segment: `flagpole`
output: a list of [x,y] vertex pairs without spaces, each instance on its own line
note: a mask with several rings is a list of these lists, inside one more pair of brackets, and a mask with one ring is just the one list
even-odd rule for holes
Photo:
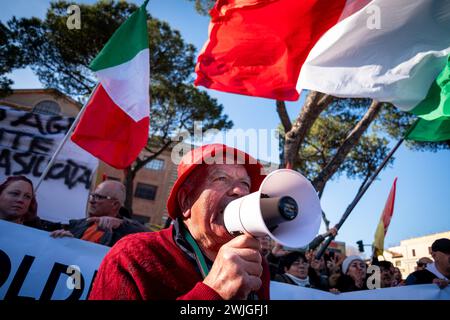
[[[419,121],[416,121],[409,129],[406,133],[397,143],[394,147],[384,159],[383,161],[369,179],[347,208],[337,225],[335,227],[338,231],[350,214],[354,208],[358,203],[362,197],[381,171],[386,165],[387,163],[409,134],[415,127]],[[328,239],[324,242],[320,248],[315,257],[316,259],[320,259],[331,242],[335,237],[331,234]]]
[[86,107],[90,101],[94,92],[95,92],[99,85],[99,83],[97,83],[95,87],[91,92],[86,102],[78,113],[76,117],[71,126],[62,140],[55,151],[46,167],[35,186],[34,191],[34,193],[36,193],[39,187],[47,175],[50,169],[56,160],[57,157],[66,142],[79,121],[86,108]]

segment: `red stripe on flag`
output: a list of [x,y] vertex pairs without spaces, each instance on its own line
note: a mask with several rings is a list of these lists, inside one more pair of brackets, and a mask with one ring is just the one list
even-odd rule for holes
[[288,100],[293,101],[299,98],[296,86],[301,67],[310,51],[320,37],[338,21],[346,4],[346,0],[239,0],[223,0],[217,2],[211,13],[210,33],[208,42],[199,56],[196,68],[197,77],[195,84],[222,91],[281,100]]
[[382,219],[384,227],[384,234],[386,235],[388,228],[389,225],[393,215],[395,199],[397,176],[394,181],[391,189],[384,209],[382,215]]
[[148,138],[149,118],[147,117],[136,122],[130,117],[118,106],[114,103],[100,84],[93,95],[72,135],[71,139],[82,148],[106,163],[116,168],[121,169],[128,167],[137,157],[147,143]]

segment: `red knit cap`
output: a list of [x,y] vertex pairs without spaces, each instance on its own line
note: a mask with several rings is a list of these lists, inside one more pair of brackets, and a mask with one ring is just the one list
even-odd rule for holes
[[[179,206],[177,197],[178,191],[184,182],[196,167],[200,165],[224,163],[229,163],[229,158],[234,159],[234,163],[244,165],[251,180],[251,192],[257,191],[265,176],[262,172],[262,165],[252,157],[246,153],[237,149],[221,144],[208,144],[192,150],[190,152],[183,156],[178,167],[178,177],[171,190],[167,203],[167,208],[169,216],[174,219],[181,214],[181,210]],[[224,161],[225,157],[228,161]]]

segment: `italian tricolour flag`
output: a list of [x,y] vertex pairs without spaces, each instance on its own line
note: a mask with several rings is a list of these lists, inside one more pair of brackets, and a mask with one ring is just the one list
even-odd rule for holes
[[125,21],[116,31],[92,63],[90,67],[99,79],[99,83],[92,95],[78,124],[72,136],[72,140],[81,147],[106,163],[116,168],[121,169],[128,167],[136,158],[147,142],[149,126],[149,106],[150,100],[149,93],[150,71],[148,37],[146,7],[148,0]]

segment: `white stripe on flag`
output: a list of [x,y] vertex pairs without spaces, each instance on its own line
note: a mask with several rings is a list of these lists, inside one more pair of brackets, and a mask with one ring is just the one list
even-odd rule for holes
[[105,69],[97,71],[96,75],[113,102],[129,115],[133,120],[137,122],[142,119],[149,116],[149,105],[150,101],[149,96],[150,69],[149,60],[149,50],[148,48],[141,51],[131,60],[125,63]]
[[[425,98],[432,83],[445,65],[450,49],[450,1],[428,0],[374,0],[365,8],[340,22],[324,34],[311,51],[302,68],[297,85],[297,90],[306,89],[318,91],[341,97],[369,97],[380,101],[391,102],[402,110],[409,111]],[[379,7],[380,28],[370,28],[368,24],[374,17],[374,6]]]

